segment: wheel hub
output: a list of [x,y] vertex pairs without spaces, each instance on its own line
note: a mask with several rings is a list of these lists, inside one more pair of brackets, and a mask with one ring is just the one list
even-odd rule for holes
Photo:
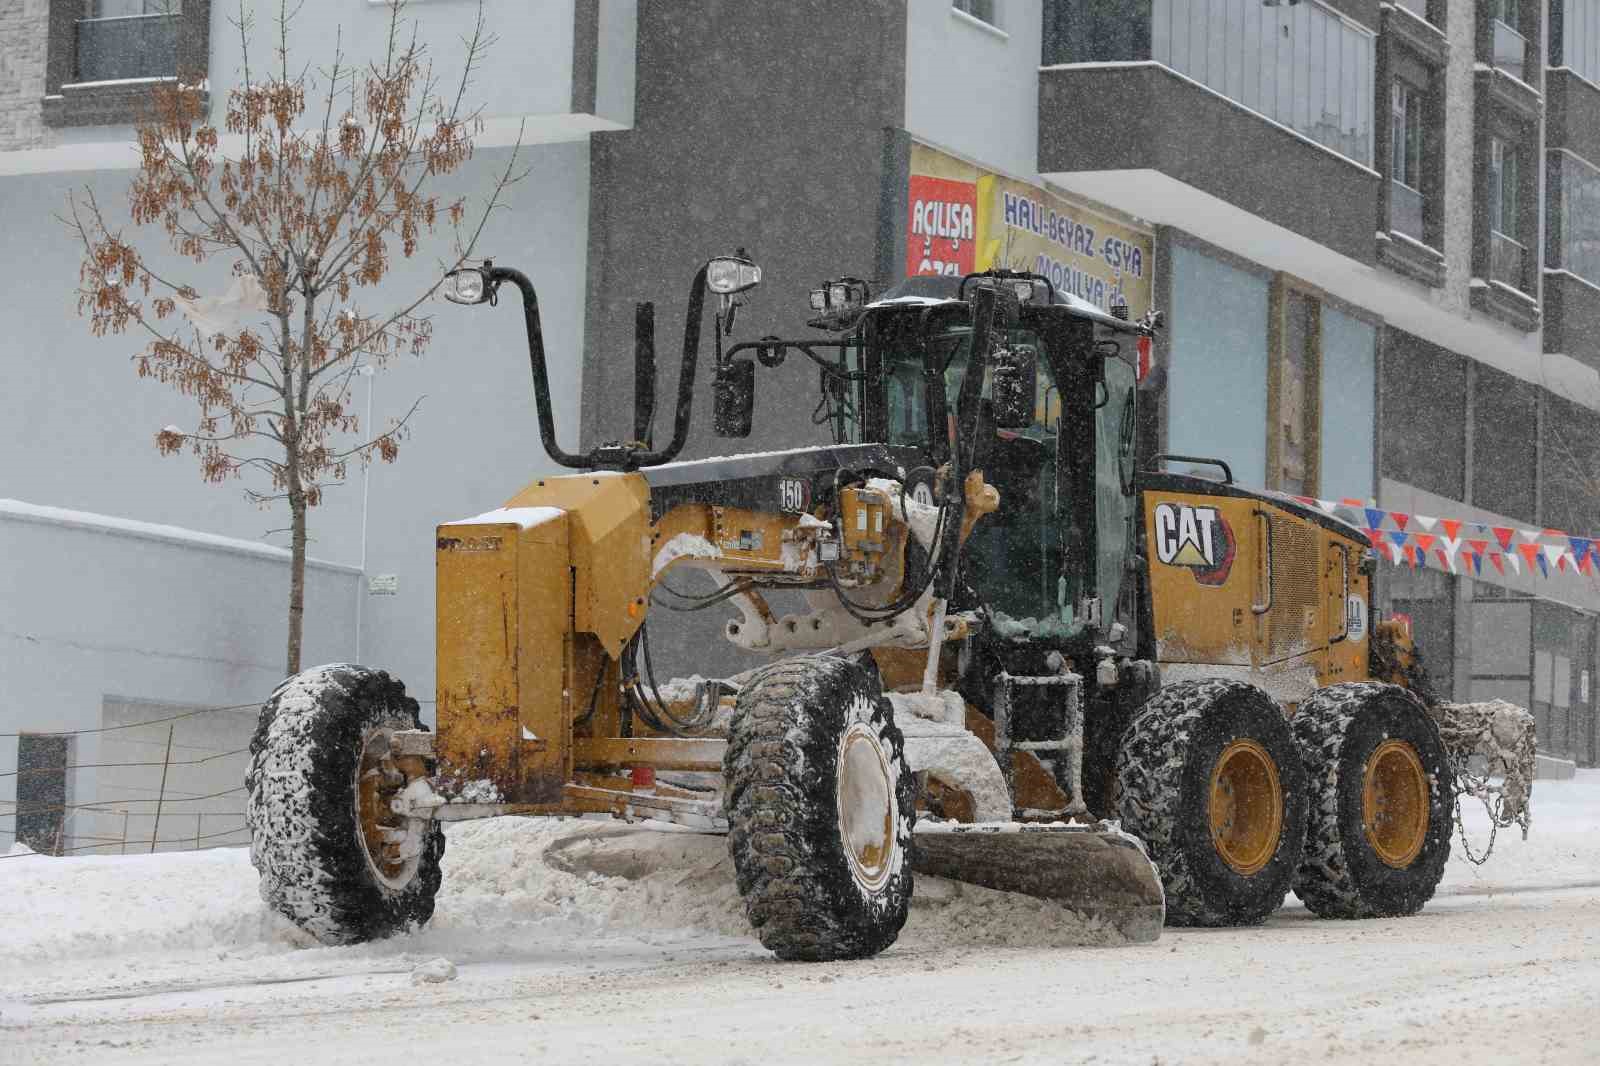
[[1379,744],[1367,761],[1363,781],[1363,827],[1367,840],[1382,862],[1393,868],[1406,868],[1416,859],[1425,841],[1429,817],[1429,783],[1415,748],[1405,740],[1391,739]]
[[856,722],[847,729],[840,741],[837,764],[837,796],[839,827],[846,855],[858,882],[870,891],[876,891],[886,884],[895,866],[897,803],[891,771],[874,731],[865,724]]
[[393,812],[391,804],[409,782],[393,758],[390,730],[380,729],[368,733],[365,737],[355,773],[355,811],[360,844],[368,865],[379,881],[393,889],[403,889],[416,875],[427,829],[427,819],[405,817]]
[[1214,846],[1225,863],[1237,873],[1248,877],[1265,867],[1277,850],[1283,820],[1283,793],[1275,760],[1259,742],[1245,738],[1233,741],[1223,750],[1212,771],[1209,796],[1209,821]]

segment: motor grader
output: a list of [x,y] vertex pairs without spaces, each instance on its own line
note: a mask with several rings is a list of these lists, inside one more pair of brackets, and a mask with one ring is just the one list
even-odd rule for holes
[[[655,446],[654,309],[638,306],[634,438],[571,454],[557,440],[536,293],[523,273],[490,263],[452,273],[445,294],[459,304],[495,303],[506,284],[521,292],[541,440],[549,457],[576,473],[534,479],[497,510],[437,526],[437,732],[421,728],[416,702],[388,672],[341,663],[288,678],[264,705],[247,778],[252,858],[271,906],[329,944],[381,937],[429,919],[439,885],[444,821],[505,815],[612,815],[726,833],[739,891],[759,940],[780,957],[816,960],[869,956],[892,944],[906,918],[916,871],[1053,899],[1147,941],[1166,923],[1214,926],[1261,922],[1293,888],[1316,915],[1347,918],[1415,913],[1433,893],[1451,847],[1453,773],[1434,720],[1409,689],[1374,677],[1374,630],[1396,636],[1371,608],[1372,553],[1359,530],[1288,498],[1242,489],[1221,460],[1136,454],[1135,347],[1158,323],[1105,312],[1022,272],[911,279],[877,300],[853,277],[814,290],[810,337],[723,343],[761,270],[743,255],[706,262],[691,285],[671,441]],[[749,434],[757,367],[799,357],[815,362],[832,445],[677,462],[689,435],[707,294],[714,294],[713,423],[719,437]],[[722,634],[756,664],[731,678],[658,678],[649,642],[681,609],[730,608]]]

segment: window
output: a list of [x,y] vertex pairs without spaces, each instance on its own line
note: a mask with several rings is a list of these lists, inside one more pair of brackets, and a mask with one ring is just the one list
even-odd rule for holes
[[1600,83],[1600,0],[1557,0],[1551,7],[1550,44],[1552,66],[1564,66],[1591,82]]
[[1520,7],[1522,0],[1490,0],[1491,38],[1494,65],[1517,79],[1526,81],[1525,72],[1528,44],[1527,38],[1521,33]]
[[1153,59],[1225,96],[1359,163],[1372,164],[1375,35],[1320,3],[1272,4],[1226,0],[1077,0],[1046,5],[1044,63],[1051,64]]
[[197,0],[49,0],[42,118],[47,125],[58,127],[130,123],[142,118],[150,104],[151,83],[180,77],[191,85],[206,78],[209,54],[210,3]]
[[952,7],[992,26],[999,27],[999,23],[996,12],[997,0],[952,0]]
[[1490,146],[1488,215],[1490,227],[1491,253],[1491,275],[1493,279],[1518,288],[1522,287],[1524,246],[1519,242],[1519,191],[1520,169],[1516,145],[1499,137],[1491,137]]
[[175,77],[177,70],[177,43],[182,0],[91,0],[86,6],[87,16],[77,20],[75,82],[93,82],[152,77]]
[[1573,273],[1596,285],[1600,285],[1600,169],[1568,152],[1558,151],[1549,155],[1555,213],[1559,228],[1555,238],[1553,266]]
[[1395,79],[1392,89],[1391,137],[1392,145],[1392,177],[1390,229],[1425,242],[1422,158],[1424,91],[1400,79]]

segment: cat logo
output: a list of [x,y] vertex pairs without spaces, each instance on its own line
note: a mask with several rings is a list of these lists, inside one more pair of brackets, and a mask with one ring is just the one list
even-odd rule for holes
[[1163,564],[1189,568],[1201,585],[1219,586],[1227,580],[1235,555],[1235,542],[1230,527],[1215,508],[1161,502],[1155,509],[1153,518],[1157,559]]

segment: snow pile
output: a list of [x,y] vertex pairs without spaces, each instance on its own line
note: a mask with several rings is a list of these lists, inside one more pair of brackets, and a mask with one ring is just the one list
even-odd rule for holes
[[[419,968],[445,973],[445,964],[511,963],[688,948],[765,957],[748,929],[724,839],[667,827],[630,826],[603,819],[498,819],[449,825],[443,884],[432,923],[416,933],[345,949],[322,947],[262,904],[245,849],[152,855],[55,858],[14,850],[0,864],[0,973],[6,974],[3,998],[33,1002],[91,991],[96,996],[205,983],[242,983],[390,972],[402,981]],[[1600,869],[1600,771],[1581,769],[1574,781],[1540,782],[1534,793],[1535,823],[1528,841],[1503,831],[1488,866],[1472,867],[1457,843],[1435,906],[1501,906],[1495,894],[1541,892],[1594,883]],[[894,951],[1118,944],[1116,932],[1050,902],[919,875],[910,918]],[[1467,804],[1468,832],[1480,850],[1489,830],[1481,808]]]

